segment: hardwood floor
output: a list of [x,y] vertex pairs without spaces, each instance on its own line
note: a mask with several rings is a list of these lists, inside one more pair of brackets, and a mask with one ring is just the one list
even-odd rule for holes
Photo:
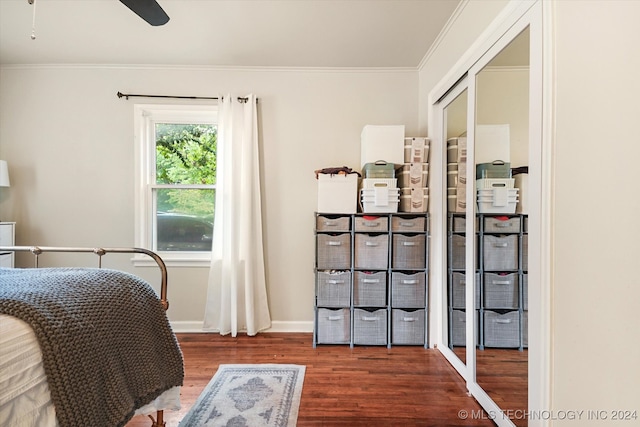
[[[473,398],[468,396],[464,382],[438,351],[417,346],[373,347],[357,346],[352,349],[348,346],[312,346],[312,333],[263,333],[254,337],[240,336],[236,338],[214,334],[177,334],[185,359],[185,381],[181,391],[182,410],[174,412],[165,412],[166,427],[175,427],[188,411],[216,371],[219,364],[266,363],[288,363],[306,365],[306,370],[297,425],[301,427],[308,426],[494,426]],[[136,416],[128,423],[127,427],[150,427],[150,420],[143,416]],[[464,419],[459,415],[462,411],[469,415]]]

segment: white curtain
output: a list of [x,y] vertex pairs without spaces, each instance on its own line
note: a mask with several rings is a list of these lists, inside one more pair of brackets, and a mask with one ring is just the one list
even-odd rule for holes
[[224,335],[231,333],[235,337],[239,331],[245,331],[249,335],[255,335],[260,331],[270,327],[271,323],[267,300],[263,250],[257,115],[256,98],[252,95],[240,98],[228,94],[221,98],[218,116],[216,195],[212,254],[204,321],[204,330],[217,331]]

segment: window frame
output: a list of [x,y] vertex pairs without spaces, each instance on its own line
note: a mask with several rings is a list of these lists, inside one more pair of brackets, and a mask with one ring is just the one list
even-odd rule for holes
[[[156,222],[155,190],[163,188],[175,188],[175,185],[156,184],[156,158],[155,123],[217,124],[218,107],[214,105],[202,105],[134,104],[135,174],[135,246],[153,250],[161,256],[167,266],[190,267],[210,267],[211,251],[159,251],[154,248],[154,233]],[[137,255],[132,259],[135,266],[152,266],[156,263],[148,257]],[[185,189],[215,189],[216,185],[179,185]]]

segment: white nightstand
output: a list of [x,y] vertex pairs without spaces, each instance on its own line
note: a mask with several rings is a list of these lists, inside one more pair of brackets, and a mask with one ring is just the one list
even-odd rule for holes
[[[15,222],[0,222],[0,246],[15,246]],[[0,267],[5,267],[14,268],[14,252],[0,252]]]

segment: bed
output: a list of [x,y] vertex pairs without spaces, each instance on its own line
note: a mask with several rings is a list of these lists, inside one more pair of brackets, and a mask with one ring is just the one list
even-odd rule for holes
[[[167,319],[167,270],[161,258],[154,252],[138,248],[78,248],[13,246],[0,247],[0,251],[29,251],[35,256],[35,268],[0,268],[0,425],[6,426],[106,426],[123,426],[136,414],[150,415],[152,427],[164,427],[163,411],[180,409],[180,390],[184,377],[182,353]],[[132,253],[144,254],[154,259],[160,269],[162,283],[159,297],[149,284],[135,275],[102,267],[102,257],[108,253]],[[76,267],[41,268],[38,264],[39,256],[45,252],[92,252],[98,256],[98,268]]]

